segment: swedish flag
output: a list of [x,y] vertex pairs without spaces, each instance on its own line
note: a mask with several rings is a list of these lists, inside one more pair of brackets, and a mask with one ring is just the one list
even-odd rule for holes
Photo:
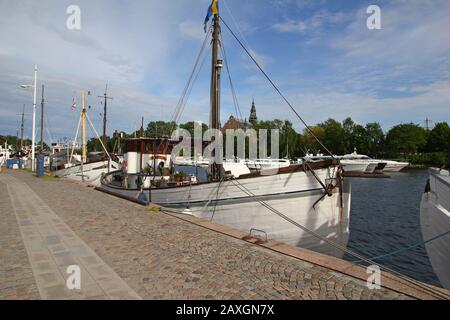
[[204,27],[205,33],[207,30],[207,24],[209,21],[212,15],[215,14],[213,15],[219,14],[219,5],[218,0],[212,0],[212,2],[208,9],[206,17],[204,23]]

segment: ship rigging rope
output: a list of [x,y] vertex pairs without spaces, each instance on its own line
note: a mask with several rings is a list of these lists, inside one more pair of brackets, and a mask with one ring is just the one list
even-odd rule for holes
[[91,128],[91,129],[95,134],[101,145],[104,150],[110,161],[112,161],[111,157],[104,144],[97,131],[93,125],[87,112],[86,114],[85,112],[86,118],[88,121],[88,123]]
[[232,94],[233,102],[236,114],[236,118],[239,119],[243,120],[243,118],[240,107],[237,97],[235,88],[234,87],[232,79],[228,61],[225,48],[224,42],[220,33],[221,41],[221,46],[220,46],[224,59],[226,70],[227,72],[230,85],[231,92]]
[[[255,198],[260,204],[280,217],[306,232],[321,240],[325,242],[331,246],[360,259],[364,262],[366,262],[371,265],[375,265],[376,263],[360,254],[353,251],[318,234],[312,230],[293,220],[271,206],[254,194],[244,186],[238,181],[233,179],[232,182],[242,191],[251,197]],[[384,266],[377,264],[380,268],[395,275],[406,282],[419,287],[422,291],[446,300],[450,299],[450,296],[443,293],[419,282],[400,273],[394,270]]]
[[179,114],[178,118],[173,122],[178,123],[183,113],[186,106],[191,93],[193,88],[193,86],[199,75],[204,65],[207,55],[204,55],[204,56],[195,76],[194,77],[192,84],[189,89],[187,93],[186,97],[179,113]]
[[303,124],[308,131],[314,138],[324,149],[327,153],[328,152],[333,159],[336,159],[332,152],[325,146],[306,122],[300,115],[292,105],[286,97],[272,80],[253,56],[242,42],[236,35],[221,16],[219,17],[226,27],[231,34],[239,44],[261,72],[264,76],[270,83],[275,90],[286,103],[294,113],[297,117]]
[[[428,243],[432,242],[449,234],[450,234],[450,230],[449,230],[445,232],[437,235],[427,240],[419,242],[404,248],[399,249],[389,253],[369,258],[371,259],[369,260],[379,260],[388,257],[403,253],[410,250]],[[364,261],[361,260],[357,260],[352,262],[356,263],[360,263]]]
[[[207,32],[206,34],[200,50],[195,62],[194,66],[183,91],[181,96],[171,117],[171,122],[175,122],[176,123],[179,119],[180,118],[182,109],[184,104],[187,99],[188,94],[192,88],[193,84],[193,80],[196,78],[195,75],[197,69],[200,63],[202,55],[205,50],[209,37],[211,32]],[[210,27],[210,31],[211,29],[213,27]]]

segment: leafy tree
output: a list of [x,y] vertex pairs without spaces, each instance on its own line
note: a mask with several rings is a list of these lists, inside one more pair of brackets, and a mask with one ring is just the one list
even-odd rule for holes
[[[183,124],[181,124],[178,126],[182,129],[183,129],[187,130],[190,134],[192,139],[194,139],[194,131],[195,127],[197,124],[197,122],[191,121]],[[204,123],[202,123],[202,136],[208,129],[208,125]]]
[[[0,135],[0,145],[4,147],[5,142],[7,142],[7,144],[12,146],[15,148],[20,148],[20,136],[18,140],[16,136],[6,136]],[[31,145],[32,141],[29,139],[24,139],[23,144],[23,146],[30,145]],[[44,145],[45,147],[45,142]]]
[[[90,138],[86,143],[86,147],[88,152],[102,152],[104,151],[102,146],[100,142],[97,138]],[[108,149],[108,151],[111,151],[111,149]]]
[[400,154],[406,155],[407,154],[414,154],[421,150],[426,145],[426,141],[427,135],[426,130],[415,124],[411,123],[409,124],[403,124],[395,126],[387,133],[386,140],[386,144],[388,152],[392,156],[397,156]]
[[295,131],[291,122],[286,120],[283,124],[280,131],[280,158],[290,158],[298,154],[299,150],[299,136],[296,131]]
[[[291,123],[289,123],[285,129],[285,123],[285,122],[279,119],[273,119],[275,120],[263,121],[253,122],[252,128],[257,132],[258,136],[258,142],[259,140],[259,130],[264,129],[268,130],[267,133],[267,155],[270,156],[272,155],[271,134],[271,130],[279,130],[280,145],[279,156],[282,157],[282,153],[286,151],[286,141],[284,141],[284,145],[282,147],[283,140],[285,139],[283,135],[283,130],[288,128],[287,127],[293,128]],[[246,142],[246,153],[248,153],[248,146],[249,140],[247,137]]]
[[433,130],[430,131],[428,135],[426,149],[427,152],[446,152],[450,153],[450,126],[445,122],[436,124]]
[[356,125],[353,120],[349,117],[342,122],[342,126],[344,131],[344,135],[345,153],[350,153],[348,152],[352,151],[355,146],[353,143],[353,137]]
[[299,145],[301,152],[302,150],[301,155],[305,155],[305,153],[318,153],[322,151],[321,149],[322,149],[320,145],[314,136],[315,136],[320,140],[322,141],[325,134],[325,130],[323,127],[315,126],[317,127],[312,127],[310,128],[313,133],[312,135],[311,132],[305,128],[302,135],[300,136],[299,141]]
[[152,121],[148,123],[147,128],[145,131],[145,136],[148,137],[152,137],[150,138],[156,137],[171,136],[172,132],[177,128],[177,126],[175,122],[156,121]]
[[354,128],[352,134],[350,138],[352,149],[348,151],[353,152],[356,147],[357,152],[361,154],[369,154],[369,143],[368,134],[366,128],[361,125],[357,124]]
[[380,154],[383,150],[385,140],[385,136],[383,131],[379,123],[375,122],[376,123],[368,123],[365,128],[367,136],[367,148],[368,154],[375,157]]
[[[325,146],[332,152],[335,154],[344,154],[346,150],[345,142],[345,131],[340,123],[333,119],[328,119],[327,121],[318,125],[324,129],[324,133],[322,141]],[[321,150],[324,151],[326,150]]]

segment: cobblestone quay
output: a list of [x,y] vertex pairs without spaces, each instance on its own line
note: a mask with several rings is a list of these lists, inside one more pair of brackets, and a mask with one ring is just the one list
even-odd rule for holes
[[[392,299],[431,298],[384,287],[379,290],[369,290],[361,277],[355,277],[315,263],[242,240],[196,222],[195,218],[181,219],[162,212],[153,212],[144,207],[94,190],[78,183],[62,179],[50,178],[39,179],[27,172],[7,170],[0,174],[0,299]],[[66,285],[70,274],[66,273],[68,265],[79,265],[81,273],[81,289],[69,290]],[[320,259],[326,262],[325,256],[319,255]],[[309,251],[308,256],[318,255]]]

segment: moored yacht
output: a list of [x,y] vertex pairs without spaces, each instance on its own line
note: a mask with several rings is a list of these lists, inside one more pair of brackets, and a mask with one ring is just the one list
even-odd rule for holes
[[398,172],[407,167],[411,164],[407,162],[401,162],[392,160],[378,159],[373,159],[366,155],[362,155],[357,153],[355,149],[355,152],[351,154],[347,155],[346,155],[342,158],[355,159],[359,159],[366,160],[372,163],[378,163],[378,165],[375,170],[377,171],[392,172]]
[[[342,157],[340,157],[334,156],[334,158],[339,159],[344,172],[358,173],[362,173],[366,172],[368,165],[367,161],[354,159],[342,159]],[[309,161],[320,161],[332,159],[333,157],[329,156],[324,156],[323,154],[311,155],[313,154],[308,154],[302,159]]]
[[385,170],[387,163],[387,161],[383,160],[379,160],[373,159],[365,155],[361,155],[357,153],[356,148],[353,153],[349,154],[339,157],[343,162],[352,162],[365,163],[366,165],[366,169],[362,172],[369,173],[375,173],[373,172],[379,173],[383,172]]

